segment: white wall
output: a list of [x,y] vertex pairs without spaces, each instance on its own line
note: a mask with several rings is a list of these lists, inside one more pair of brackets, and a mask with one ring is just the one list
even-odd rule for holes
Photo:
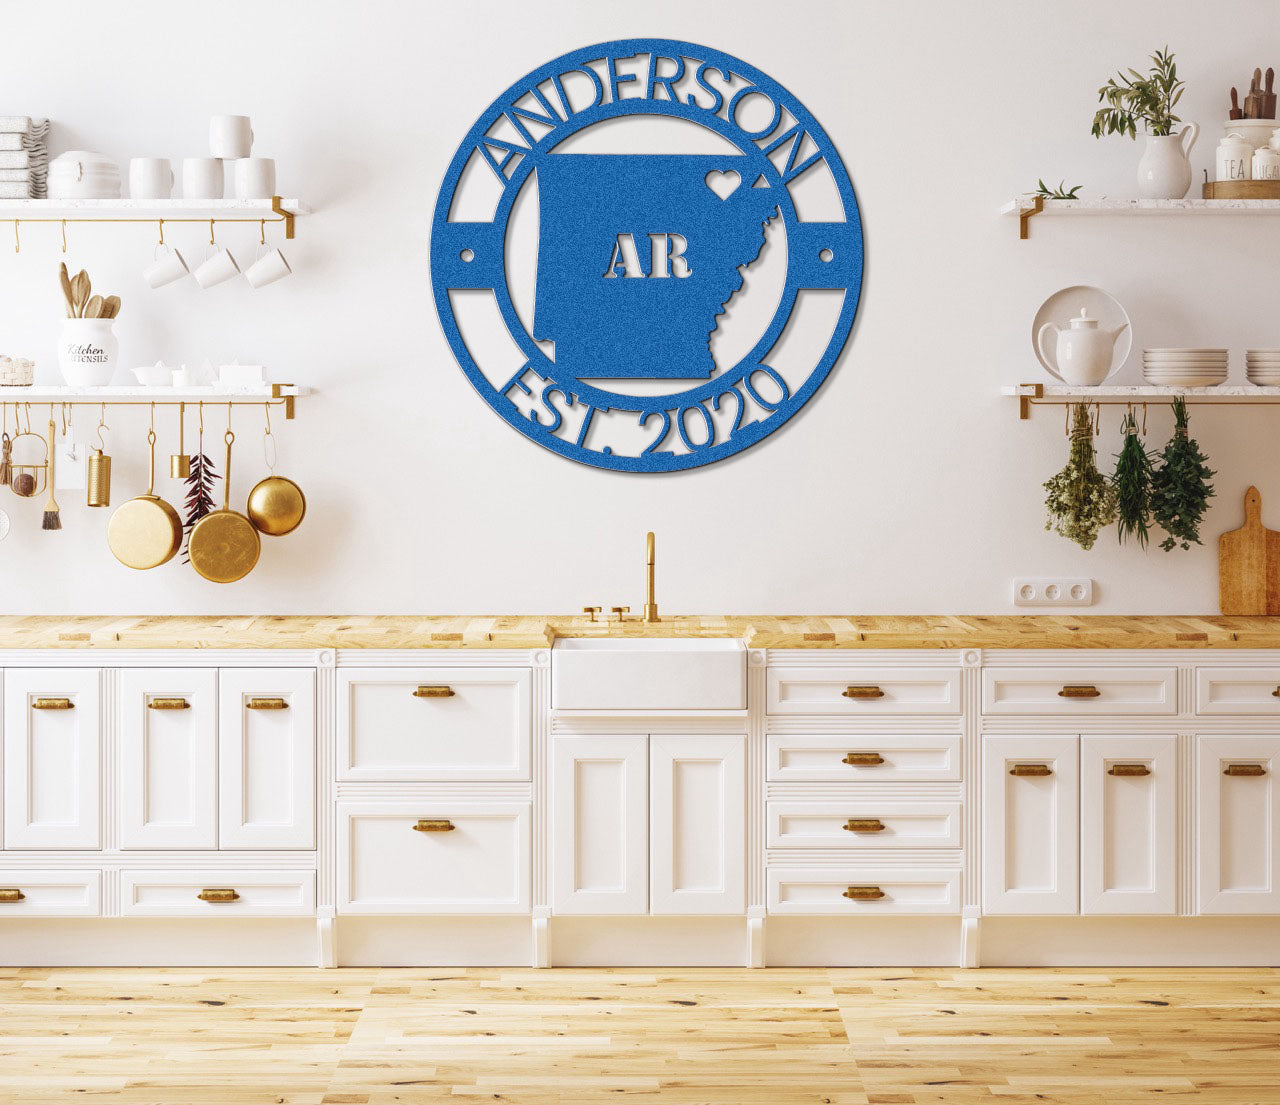
[[[139,272],[152,255],[153,228],[72,228],[69,261],[125,300],[118,331],[126,362],[262,359],[279,378],[319,388],[280,435],[281,470],[305,486],[311,507],[303,530],[266,545],[257,571],[236,586],[210,585],[176,562],[149,574],[118,567],[105,545],[106,516],[62,495],[64,530],[42,533],[37,504],[2,497],[15,529],[0,547],[0,608],[10,612],[542,612],[641,601],[643,531],[659,533],[659,599],[669,612],[1007,612],[1013,574],[1081,573],[1099,581],[1098,612],[1217,612],[1216,535],[1239,524],[1244,487],[1262,488],[1265,519],[1280,527],[1275,410],[1197,410],[1192,427],[1221,475],[1202,550],[1143,553],[1104,536],[1090,554],[1043,530],[1042,483],[1066,458],[1060,415],[1042,410],[1021,424],[999,385],[1044,378],[1030,351],[1030,318],[1044,296],[1066,283],[1098,283],[1121,298],[1134,320],[1135,356],[1121,379],[1135,381],[1143,344],[1280,345],[1275,299],[1280,220],[1042,220],[1024,244],[996,208],[1040,177],[1086,184],[1086,195],[1130,195],[1141,144],[1088,136],[1097,85],[1168,41],[1189,84],[1182,113],[1206,129],[1194,156],[1197,190],[1233,83],[1280,57],[1272,2],[1073,4],[707,0],[451,3],[315,0],[306,4],[131,2],[6,4],[5,110],[51,116],[56,149],[96,149],[116,156],[205,154],[207,116],[229,110],[253,115],[260,153],[279,158],[281,190],[314,204],[287,250],[298,275],[273,289],[146,289]],[[577,46],[637,34],[701,41],[744,59],[788,87],[823,123],[851,171],[864,222],[868,265],[857,324],[842,360],[813,401],[785,428],[747,453],[709,468],[671,476],[628,476],[575,465],[523,439],[480,402],[451,356],[430,303],[426,243],[437,186],[458,142],[487,103],[520,75]],[[51,375],[60,303],[57,228],[28,227],[15,257],[0,226],[0,348],[36,357]],[[116,502],[143,490],[143,421],[123,414],[112,420]],[[241,415],[236,497],[262,474],[258,417]],[[1104,415],[1103,454],[1118,447],[1118,414]],[[169,236],[199,254],[202,232],[190,227]],[[256,228],[221,235],[234,248],[256,241]],[[172,427],[161,427],[161,465],[174,447]],[[1152,436],[1163,439],[1171,420],[1153,411]]]

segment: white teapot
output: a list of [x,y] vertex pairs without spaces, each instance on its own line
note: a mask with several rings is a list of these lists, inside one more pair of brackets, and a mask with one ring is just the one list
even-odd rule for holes
[[[1045,323],[1037,333],[1037,348],[1052,373],[1067,384],[1074,386],[1095,386],[1104,382],[1111,373],[1116,342],[1128,327],[1127,322],[1113,330],[1100,330],[1097,319],[1088,317],[1087,308],[1082,308],[1079,316],[1070,319],[1070,328],[1065,330],[1050,322]],[[1056,333],[1056,341],[1051,349],[1047,339],[1049,331]]]

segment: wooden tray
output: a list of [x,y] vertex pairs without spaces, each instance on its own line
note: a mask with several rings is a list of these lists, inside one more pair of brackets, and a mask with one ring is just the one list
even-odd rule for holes
[[1207,182],[1203,184],[1202,195],[1203,199],[1220,199],[1243,200],[1255,199],[1280,200],[1280,180],[1249,180],[1247,181],[1227,181]]

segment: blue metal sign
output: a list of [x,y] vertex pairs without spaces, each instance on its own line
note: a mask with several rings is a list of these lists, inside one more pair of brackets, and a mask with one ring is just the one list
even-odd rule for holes
[[[864,255],[860,219],[849,176],[826,134],[794,96],[761,72],[717,50],[672,40],[632,39],[580,49],[539,68],[503,92],[472,127],[449,165],[434,212],[430,263],[437,311],[455,356],[476,390],[507,422],[531,439],[571,459],[603,468],[640,472],[678,471],[725,459],[767,436],[798,411],[828,375],[852,328],[860,291]],[[729,142],[723,154],[574,152],[587,130],[648,115],[692,122]],[[750,351],[724,366],[716,363],[712,338],[770,249],[785,250],[785,273],[773,312]],[[531,311],[517,309],[509,233],[521,194],[536,194],[537,256]],[[838,295],[838,307],[802,365],[780,351],[795,322],[797,301],[810,289]],[[464,325],[458,296],[487,295],[510,338],[504,354]],[[797,215],[796,190],[823,173],[844,217],[817,222]],[[493,193],[492,218],[463,217],[463,192],[472,187]]]

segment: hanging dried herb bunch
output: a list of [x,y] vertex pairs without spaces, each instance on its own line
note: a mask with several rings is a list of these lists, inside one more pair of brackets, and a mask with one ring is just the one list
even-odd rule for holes
[[1199,526],[1214,490],[1210,480],[1216,473],[1207,466],[1207,458],[1200,450],[1196,441],[1188,436],[1188,412],[1184,399],[1178,397],[1173,400],[1175,423],[1174,434],[1164,448],[1153,476],[1152,508],[1154,521],[1169,534],[1161,543],[1161,548],[1169,552],[1180,544],[1182,549],[1189,549],[1191,543],[1200,544]]
[[190,474],[185,481],[188,489],[185,500],[186,513],[184,523],[183,563],[188,563],[187,546],[192,528],[202,518],[214,510],[214,486],[218,476],[211,460],[202,452],[202,436],[201,444],[196,454],[192,456]]
[[1093,426],[1086,403],[1075,404],[1069,460],[1066,467],[1045,483],[1047,513],[1046,530],[1053,530],[1075,542],[1086,550],[1092,548],[1101,529],[1115,521],[1117,514],[1115,489],[1097,469],[1093,440]]
[[1151,455],[1147,451],[1139,435],[1137,419],[1131,410],[1122,423],[1123,441],[1112,480],[1117,497],[1118,525],[1118,539],[1122,543],[1133,537],[1143,549],[1147,547],[1151,520],[1153,467]]

